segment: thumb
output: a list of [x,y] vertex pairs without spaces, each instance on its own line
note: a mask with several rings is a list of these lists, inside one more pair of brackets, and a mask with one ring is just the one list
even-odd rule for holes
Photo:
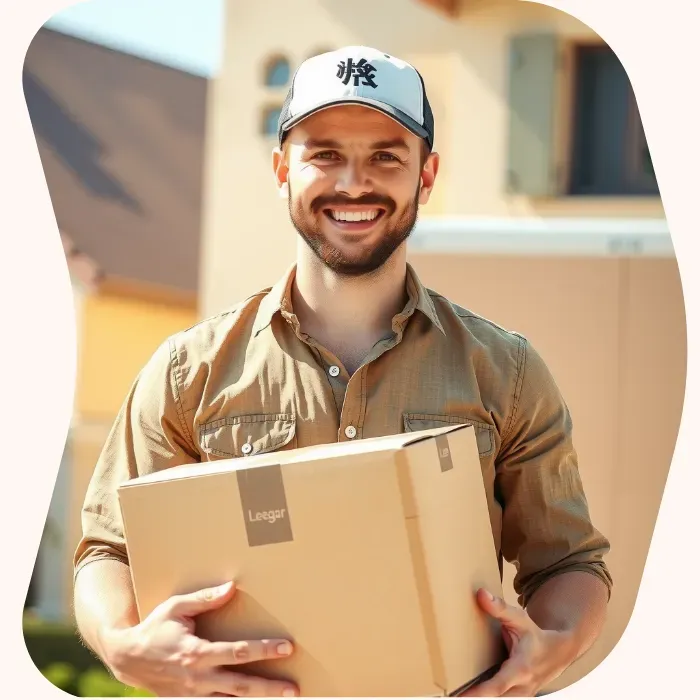
[[168,602],[168,607],[170,614],[177,616],[192,617],[205,612],[219,608],[231,600],[236,590],[233,582],[228,582],[219,586],[201,589],[192,593],[173,596]]
[[485,589],[480,589],[477,593],[477,601],[482,610],[495,619],[501,622],[504,627],[514,630],[519,630],[524,631],[532,628],[533,622],[527,613],[520,608],[508,604],[501,598],[495,596]]

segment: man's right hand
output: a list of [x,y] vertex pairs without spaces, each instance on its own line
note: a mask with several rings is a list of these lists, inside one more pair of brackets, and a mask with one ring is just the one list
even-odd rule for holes
[[226,584],[218,588],[206,589],[190,594],[174,596],[159,606],[139,624],[133,627],[103,633],[102,644],[105,651],[105,661],[117,679],[124,684],[142,689],[163,697],[255,697],[276,696],[291,697],[299,694],[296,685],[283,681],[274,681],[242,674],[222,667],[269,659],[287,658],[292,652],[291,642],[282,639],[230,642],[211,642],[198,638],[194,633],[196,615],[222,607],[236,594],[234,584]]

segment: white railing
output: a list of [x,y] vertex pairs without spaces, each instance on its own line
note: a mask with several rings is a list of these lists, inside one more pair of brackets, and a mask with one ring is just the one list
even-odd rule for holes
[[427,218],[419,221],[415,231],[409,240],[409,250],[417,252],[444,253],[470,253],[492,255],[620,256],[676,257],[666,219],[536,218]]

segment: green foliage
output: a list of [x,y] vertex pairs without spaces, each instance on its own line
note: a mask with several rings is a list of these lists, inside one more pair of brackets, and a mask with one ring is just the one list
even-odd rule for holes
[[108,674],[98,668],[94,668],[87,671],[79,678],[76,685],[79,697],[150,697],[150,694],[124,686]]
[[26,619],[24,623],[24,633],[25,643],[30,656],[37,668],[43,671],[56,664],[65,664],[71,667],[79,674],[95,666],[102,667],[101,663],[88,648],[84,646],[71,626]]
[[45,678],[56,687],[66,692],[70,692],[76,679],[76,669],[68,663],[61,662],[57,662],[50,665],[41,671]]
[[48,623],[27,617],[24,622],[24,636],[28,652],[34,663],[47,680],[58,688],[71,695],[78,697],[153,697],[150,693],[125,686],[115,679],[95,656],[82,643],[73,628],[67,625]]

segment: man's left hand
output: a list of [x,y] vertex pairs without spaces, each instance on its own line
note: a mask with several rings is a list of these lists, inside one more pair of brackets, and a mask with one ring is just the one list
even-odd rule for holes
[[487,591],[480,589],[477,594],[477,603],[488,615],[500,622],[503,636],[509,655],[507,659],[494,677],[464,692],[461,697],[533,697],[546,685],[559,676],[576,658],[575,646],[570,635],[565,632],[541,629],[531,618],[524,609],[506,604],[501,598],[495,598]]

